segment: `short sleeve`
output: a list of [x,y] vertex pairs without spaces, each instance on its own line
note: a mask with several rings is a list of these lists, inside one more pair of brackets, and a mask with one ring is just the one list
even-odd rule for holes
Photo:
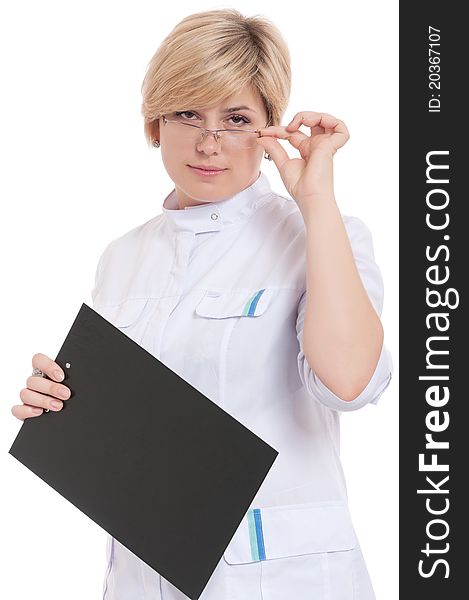
[[[330,408],[339,411],[347,411],[356,410],[370,403],[377,405],[378,400],[390,383],[393,372],[393,366],[391,354],[383,344],[375,370],[368,384],[357,397],[350,401],[345,401],[339,397],[326,386],[312,370],[304,354],[303,347],[303,329],[306,306],[307,292],[305,291],[301,296],[298,306],[296,325],[297,338],[299,343],[298,364],[300,378],[308,393],[318,401]],[[384,296],[384,288],[381,273],[375,261],[372,238],[370,231],[360,219],[353,217],[343,217],[356,265],[364,286],[375,309],[380,317],[382,312]]]

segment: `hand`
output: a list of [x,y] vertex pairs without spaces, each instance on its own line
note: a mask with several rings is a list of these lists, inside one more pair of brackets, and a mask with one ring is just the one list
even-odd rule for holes
[[[63,406],[63,400],[70,398],[71,392],[69,388],[56,382],[64,380],[64,373],[60,366],[44,354],[38,353],[33,356],[32,363],[33,368],[37,368],[53,380],[38,376],[29,376],[26,381],[27,387],[21,390],[19,395],[24,405],[16,405],[12,407],[11,411],[14,416],[21,420],[31,417],[40,415],[44,412],[43,408],[48,408],[55,411],[61,410]],[[57,407],[52,403],[57,402]]]
[[[317,196],[324,194],[333,195],[333,176],[332,159],[336,151],[346,143],[350,136],[345,124],[331,115],[324,113],[303,111],[296,114],[292,121],[286,126],[273,126],[260,130],[263,137],[257,139],[257,143],[263,147],[271,156],[278,169],[287,190],[300,206]],[[290,158],[285,150],[275,138],[285,139],[296,149],[300,152],[301,158]],[[298,129],[302,125],[309,127],[311,132],[310,137]]]

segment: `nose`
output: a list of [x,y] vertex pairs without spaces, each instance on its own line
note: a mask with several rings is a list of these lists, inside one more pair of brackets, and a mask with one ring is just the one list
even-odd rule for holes
[[208,131],[201,131],[201,138],[197,145],[197,149],[207,154],[211,154],[216,153],[220,150],[221,139],[217,137],[217,133]]

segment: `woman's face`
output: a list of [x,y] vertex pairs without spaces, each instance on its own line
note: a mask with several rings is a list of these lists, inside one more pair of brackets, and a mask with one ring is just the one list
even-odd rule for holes
[[[163,164],[174,184],[180,208],[226,199],[232,196],[253,184],[257,180],[264,149],[255,143],[256,134],[228,134],[230,139],[223,137],[217,141],[213,134],[207,133],[202,140],[201,130],[173,123],[164,124],[162,117],[159,121],[159,135]],[[257,129],[266,127],[268,117],[258,90],[248,86],[218,104],[202,110],[191,110],[191,106],[184,107],[186,112],[171,113],[164,116],[169,120],[190,123],[209,129]],[[195,169],[196,165],[224,169],[216,175],[204,175]],[[228,108],[238,108],[228,112]]]

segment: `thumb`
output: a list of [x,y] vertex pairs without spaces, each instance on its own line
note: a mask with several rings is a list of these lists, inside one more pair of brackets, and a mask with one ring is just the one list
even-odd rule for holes
[[264,136],[266,137],[257,138],[256,141],[266,152],[270,154],[277,167],[280,167],[284,162],[289,160],[289,157],[287,153],[278,141],[272,137],[268,136]]

